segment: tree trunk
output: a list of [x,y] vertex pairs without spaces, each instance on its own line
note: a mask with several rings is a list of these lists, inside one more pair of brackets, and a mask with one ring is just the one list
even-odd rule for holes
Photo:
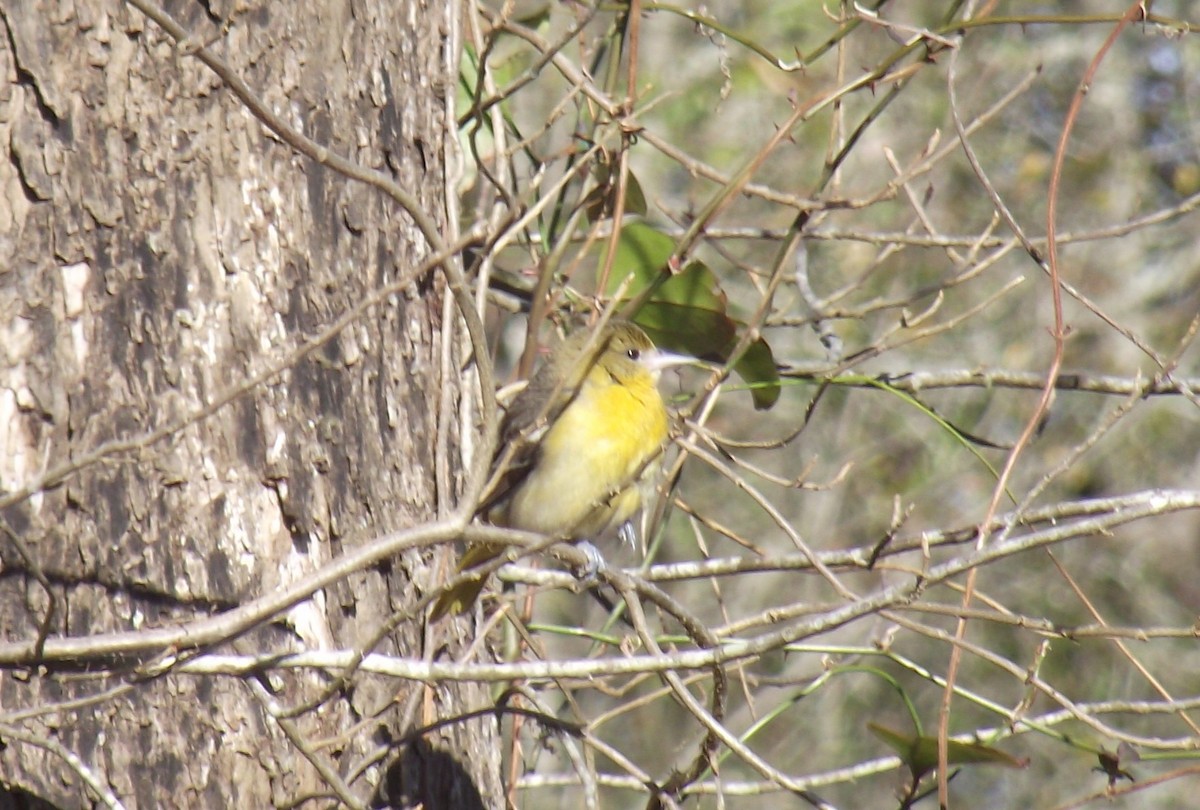
[[[443,276],[421,267],[431,250],[409,217],[380,192],[299,155],[267,130],[188,47],[206,45],[285,123],[349,159],[394,178],[439,223],[447,221],[445,152],[453,137],[456,5],[345,0],[303,3],[172,2],[167,9],[193,38],[183,48],[132,5],[61,0],[0,0],[0,145],[0,247],[0,489],[12,493],[70,459],[81,467],[0,511],[0,637],[33,644],[49,610],[51,638],[174,626],[235,607],[296,580],[382,533],[422,523],[453,504],[461,375]],[[97,798],[131,807],[266,807],[331,796],[333,779],[365,804],[469,806],[498,795],[498,750],[487,722],[446,731],[445,750],[389,743],[433,716],[434,701],[454,713],[472,691],[441,689],[359,673],[319,709],[280,723],[267,710],[271,699],[287,709],[318,697],[338,671],[280,670],[249,678],[186,674],[141,659],[125,671],[33,668],[0,679],[0,782],[10,798],[31,794],[60,807],[90,806]],[[417,657],[423,653],[420,621],[402,623],[371,648],[375,633],[436,577],[426,560],[414,553],[348,576],[251,632],[209,651],[250,654],[348,648]],[[288,355],[378,288],[400,281],[402,288],[308,355]],[[128,445],[97,460],[87,455],[116,439]],[[208,416],[201,409],[241,392]],[[277,365],[282,371],[257,384],[255,378]]]

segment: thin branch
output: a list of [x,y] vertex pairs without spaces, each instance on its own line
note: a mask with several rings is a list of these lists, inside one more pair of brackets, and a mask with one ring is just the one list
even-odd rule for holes
[[21,729],[7,725],[0,725],[0,739],[7,741],[12,740],[44,749],[63,760],[79,777],[104,806],[112,810],[124,810],[125,806],[110,788],[108,778],[98,774],[75,753],[54,739],[29,733]]

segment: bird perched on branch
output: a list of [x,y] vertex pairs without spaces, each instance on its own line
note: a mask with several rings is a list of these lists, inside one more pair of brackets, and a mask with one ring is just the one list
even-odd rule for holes
[[[643,491],[652,481],[668,436],[667,409],[656,387],[661,370],[688,359],[657,350],[640,327],[625,321],[611,321],[597,335],[584,330],[571,335],[546,361],[506,411],[497,454],[498,469],[481,511],[490,523],[574,541],[596,539],[615,530],[628,540],[632,517],[641,506]],[[432,618],[465,611],[476,601],[487,576],[483,574],[444,593],[433,606]],[[486,564],[504,552],[501,546],[478,543],[467,550],[457,566],[460,572]]]

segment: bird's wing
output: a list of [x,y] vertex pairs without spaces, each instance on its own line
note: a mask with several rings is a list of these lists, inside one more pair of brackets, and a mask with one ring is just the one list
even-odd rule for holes
[[[570,336],[553,359],[544,363],[506,409],[496,453],[492,463],[492,475],[481,499],[480,514],[486,515],[509,496],[537,463],[541,441],[548,429],[572,401],[606,344],[607,339],[591,340],[585,330]],[[571,379],[564,378],[562,368],[573,369]],[[590,341],[591,345],[586,358],[580,356]]]
[[569,404],[574,392],[558,393],[559,402],[549,403],[556,395],[556,386],[551,374],[542,368],[508,406],[500,430],[500,437],[492,464],[492,476],[482,498],[479,513],[485,515],[506,499],[535,466],[540,450],[540,443],[553,419]]

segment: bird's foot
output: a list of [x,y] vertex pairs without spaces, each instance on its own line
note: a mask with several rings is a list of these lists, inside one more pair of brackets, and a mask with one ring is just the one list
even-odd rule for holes
[[576,576],[585,588],[595,583],[597,578],[596,574],[607,565],[596,546],[586,539],[576,542],[576,547],[586,558],[586,563],[575,572]]
[[637,531],[632,520],[626,520],[620,526],[618,530],[618,537],[623,545],[632,548],[637,548]]

